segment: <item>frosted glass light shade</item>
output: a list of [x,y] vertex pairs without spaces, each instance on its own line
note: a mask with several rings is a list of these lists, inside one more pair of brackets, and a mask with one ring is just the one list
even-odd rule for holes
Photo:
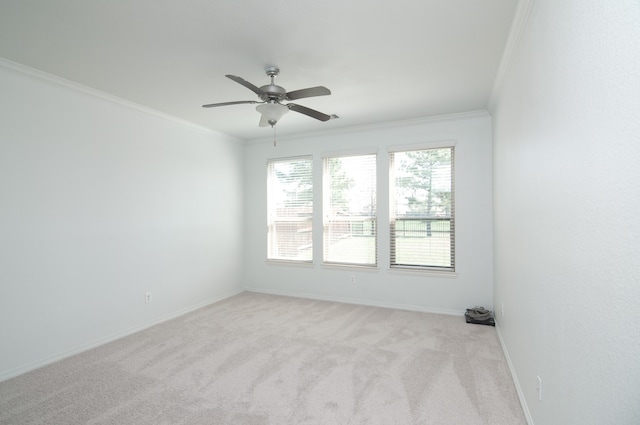
[[257,106],[256,109],[262,115],[260,123],[260,127],[261,126],[275,125],[281,117],[289,111],[288,107],[277,103],[265,103]]

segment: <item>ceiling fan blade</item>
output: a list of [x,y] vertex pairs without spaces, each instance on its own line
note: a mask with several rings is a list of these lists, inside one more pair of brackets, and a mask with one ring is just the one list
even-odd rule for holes
[[226,75],[226,77],[238,83],[251,90],[259,96],[261,97],[265,95],[264,91],[259,88],[256,86],[240,77],[232,75]]
[[214,107],[231,105],[242,104],[253,104],[260,103],[262,102],[252,101],[234,101],[230,102],[226,102],[202,105],[203,108],[209,108]]
[[294,100],[302,98],[330,95],[331,91],[327,88],[322,86],[318,86],[314,87],[308,88],[294,91],[286,93],[286,99],[290,100]]
[[299,113],[301,113],[321,121],[327,121],[331,119],[331,116],[325,114],[320,112],[300,105],[290,103],[286,105],[289,109]]

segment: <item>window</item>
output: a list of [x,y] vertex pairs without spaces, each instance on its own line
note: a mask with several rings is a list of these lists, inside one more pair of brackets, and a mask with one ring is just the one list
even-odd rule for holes
[[355,156],[327,157],[324,160],[324,250],[324,263],[345,264],[367,266],[377,266],[377,227],[376,204],[376,154]]
[[313,202],[312,157],[300,157],[298,158],[268,160],[268,186],[267,190],[268,208],[268,259],[312,262],[312,226]]
[[395,152],[390,152],[390,194],[391,210],[390,219],[391,267],[427,268],[453,271],[455,267],[454,187],[453,182],[454,148],[450,146],[441,148]]

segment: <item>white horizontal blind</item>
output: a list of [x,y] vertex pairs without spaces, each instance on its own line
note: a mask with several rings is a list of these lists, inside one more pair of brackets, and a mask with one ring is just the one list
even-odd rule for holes
[[391,218],[390,222],[391,250],[391,267],[429,268],[455,271],[454,168],[454,147],[439,148],[390,153],[390,186]]
[[355,156],[330,157],[324,158],[324,184],[323,188],[324,208],[324,263],[359,265],[364,266],[377,266],[377,225],[376,202],[376,154]]
[[313,190],[312,169],[312,157],[299,157],[298,158],[276,159],[268,160],[268,186],[267,190],[268,210],[268,259],[311,262],[313,253],[312,244]]

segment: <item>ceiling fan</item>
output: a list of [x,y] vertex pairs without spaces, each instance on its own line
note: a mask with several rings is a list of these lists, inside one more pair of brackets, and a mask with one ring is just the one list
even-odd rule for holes
[[306,115],[321,121],[339,118],[337,115],[328,115],[301,105],[290,103],[283,104],[282,101],[290,101],[304,98],[328,95],[332,94],[326,87],[320,86],[312,87],[288,92],[282,87],[274,84],[274,79],[279,73],[279,69],[274,66],[270,66],[265,69],[266,75],[271,78],[271,84],[258,87],[240,77],[232,75],[226,75],[226,77],[242,85],[257,94],[261,101],[237,101],[207,104],[201,106],[207,108],[222,106],[241,104],[260,104],[255,108],[262,115],[258,126],[265,127],[269,125],[272,127],[279,121],[282,116],[290,110]]

